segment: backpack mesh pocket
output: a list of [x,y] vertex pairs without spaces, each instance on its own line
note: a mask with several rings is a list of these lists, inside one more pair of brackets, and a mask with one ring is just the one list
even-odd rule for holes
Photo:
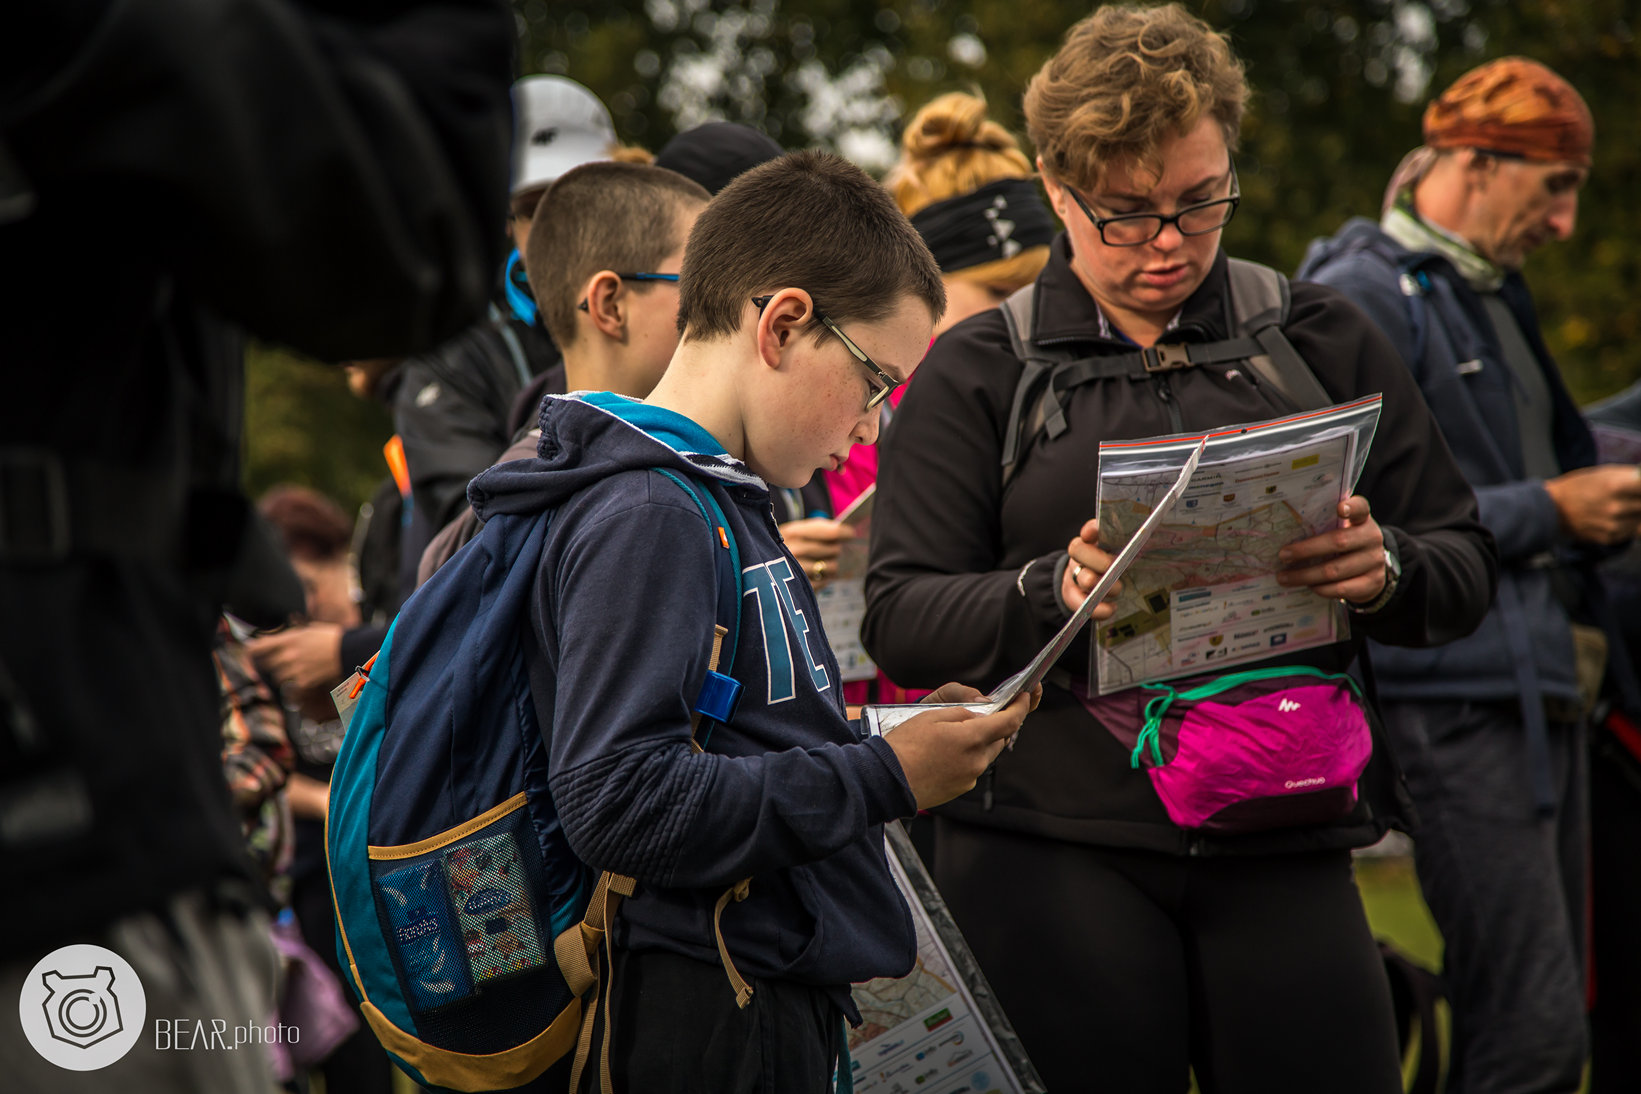
[[573,1000],[554,959],[552,925],[541,895],[548,891],[541,854],[520,795],[500,817],[489,815],[413,845],[370,848],[373,893],[401,990],[422,1041],[458,1053],[487,1054],[509,1049],[539,1035]]

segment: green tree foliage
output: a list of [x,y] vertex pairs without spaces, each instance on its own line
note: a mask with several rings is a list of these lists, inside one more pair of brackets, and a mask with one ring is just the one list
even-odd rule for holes
[[248,444],[245,491],[254,499],[275,484],[291,482],[311,487],[329,495],[351,513],[368,498],[388,471],[381,448],[392,432],[391,418],[379,404],[350,395],[341,368],[325,365],[270,347],[256,344],[247,352],[247,398],[245,428]]
[[[1595,399],[1641,378],[1641,205],[1633,182],[1641,172],[1641,60],[1634,0],[1188,0],[1188,7],[1230,34],[1256,92],[1237,159],[1244,200],[1225,240],[1232,251],[1291,271],[1313,237],[1332,233],[1349,215],[1376,215],[1385,183],[1400,157],[1419,142],[1423,103],[1466,70],[1490,58],[1517,53],[1540,60],[1573,81],[1590,104],[1597,126],[1596,165],[1581,201],[1582,223],[1571,242],[1546,246],[1527,263],[1548,339],[1579,399]],[[992,0],[515,0],[522,71],[564,73],[590,86],[610,107],[621,139],[657,150],[676,130],[716,117],[758,125],[788,147],[824,145],[880,172],[892,161],[901,118],[938,93],[959,88],[984,92],[996,118],[1019,133],[1022,90],[1071,24],[1093,9],[1087,2]],[[379,447],[391,431],[383,414],[346,396],[339,377],[263,352],[251,357],[250,478],[253,490],[281,479],[309,482],[352,504],[383,473]]]
[[[1493,57],[1519,53],[1544,62],[1579,86],[1598,122],[1597,166],[1581,202],[1585,218],[1573,241],[1545,247],[1528,265],[1551,345],[1580,398],[1595,398],[1641,377],[1641,209],[1632,182],[1641,173],[1641,57],[1631,0],[1191,0],[1186,5],[1230,34],[1256,91],[1238,162],[1244,201],[1226,241],[1235,252],[1291,271],[1312,237],[1332,233],[1349,215],[1376,215],[1387,178],[1403,154],[1419,143],[1423,103],[1464,71]],[[751,0],[737,5],[694,0],[517,0],[525,70],[567,74],[587,84],[610,105],[622,138],[657,149],[677,129],[714,117],[756,124],[792,148],[819,143],[879,170],[890,161],[898,120],[938,93],[956,88],[980,89],[999,120],[1019,132],[1022,89],[1072,23],[1093,9],[1087,2],[995,0]]]

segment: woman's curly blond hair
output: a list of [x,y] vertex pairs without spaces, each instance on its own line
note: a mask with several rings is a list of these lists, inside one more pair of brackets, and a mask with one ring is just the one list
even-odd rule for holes
[[1163,140],[1189,132],[1207,115],[1220,123],[1228,146],[1234,150],[1249,95],[1244,69],[1224,36],[1174,2],[1164,6],[1106,5],[1071,27],[1062,46],[1032,79],[1023,101],[1028,133],[1048,174],[1079,189],[1096,189],[1108,164],[1129,159],[1148,172],[1160,173],[1157,151]]

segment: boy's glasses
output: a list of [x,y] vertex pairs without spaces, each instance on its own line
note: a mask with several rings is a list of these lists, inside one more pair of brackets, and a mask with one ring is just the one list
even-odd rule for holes
[[1165,226],[1172,223],[1182,236],[1195,236],[1207,234],[1225,227],[1233,217],[1240,200],[1239,186],[1233,162],[1231,166],[1231,191],[1228,197],[1191,205],[1170,216],[1144,213],[1102,217],[1095,214],[1077,190],[1067,185],[1066,189],[1078,207],[1096,228],[1103,243],[1109,246],[1126,247],[1143,245],[1157,238]]
[[[628,280],[642,282],[666,282],[677,283],[681,275],[674,273],[638,272],[632,273],[616,273],[615,276],[624,281]],[[578,310],[589,311],[588,301],[584,298],[577,306]]]
[[[892,377],[880,367],[830,319],[816,308],[815,318],[840,340],[847,350],[877,378],[878,384],[869,383],[870,389],[865,409],[869,411],[883,403],[903,382]],[[761,312],[773,298],[772,294],[752,298],[752,302]]]

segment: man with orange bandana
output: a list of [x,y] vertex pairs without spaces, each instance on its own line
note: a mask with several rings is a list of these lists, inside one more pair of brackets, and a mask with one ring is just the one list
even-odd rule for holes
[[1573,234],[1580,189],[1590,169],[1594,129],[1589,109],[1571,84],[1537,62],[1510,56],[1471,70],[1430,104],[1423,118],[1424,145],[1406,157],[1391,179],[1380,222],[1353,219],[1334,238],[1313,243],[1299,276],[1335,285],[1365,310],[1399,348],[1478,498],[1482,520],[1496,538],[1502,563],[1498,596],[1488,620],[1472,636],[1432,650],[1373,648],[1384,714],[1421,817],[1414,850],[1421,886],[1446,943],[1445,969],[1455,1017],[1449,1091],[1503,1094],[1578,1090],[1590,1042],[1585,1019],[1589,726],[1603,707],[1641,708],[1641,699],[1594,562],[1634,535],[1641,515],[1641,479],[1634,465],[1597,465],[1596,445],[1544,343],[1520,266],[1535,247]]

